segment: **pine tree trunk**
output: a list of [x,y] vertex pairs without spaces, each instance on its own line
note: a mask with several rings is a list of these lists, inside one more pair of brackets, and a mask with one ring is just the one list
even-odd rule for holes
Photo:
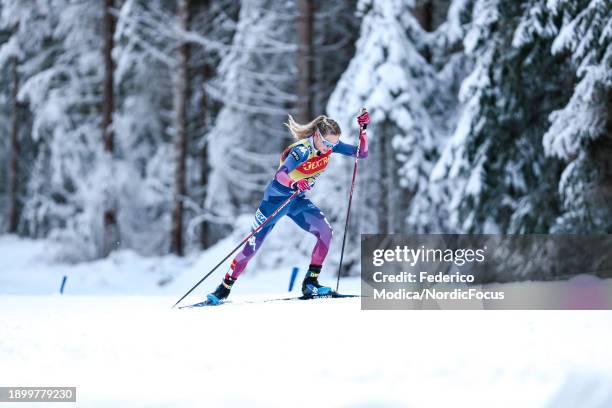
[[19,156],[18,125],[18,104],[17,100],[18,86],[18,60],[14,58],[11,65],[12,69],[11,109],[10,157],[9,162],[9,169],[8,176],[9,180],[8,203],[8,233],[14,233],[17,231],[18,219],[18,193],[17,189],[18,181],[18,160]]
[[[208,143],[206,142],[203,146],[200,155],[200,183],[203,192],[202,199],[203,208],[206,202],[208,191],[208,185],[210,168],[208,162]],[[208,220],[203,220],[200,225],[200,243],[202,249],[208,249],[212,244],[210,234],[210,224]],[[200,102],[201,115],[198,116],[203,123],[203,133],[208,133],[206,114],[208,111],[208,100],[206,92],[202,92],[202,98]],[[212,75],[211,69],[207,64],[203,68],[203,83],[207,83],[211,79]]]
[[[430,32],[434,31],[433,18],[434,13],[434,9],[433,0],[427,0],[417,7],[415,7],[412,13],[415,17],[421,26],[425,31]],[[423,50],[423,55],[427,62],[431,63],[431,51],[428,49]]]
[[310,0],[298,0],[298,11],[297,28],[299,47],[297,58],[297,65],[299,73],[298,90],[298,102],[297,119],[303,123],[310,121],[312,118],[312,79],[313,75],[312,62],[313,11],[313,6]]
[[433,23],[433,0],[428,0],[423,2],[419,6],[414,8],[413,13],[412,13],[425,31],[431,32],[434,30]]
[[[105,70],[104,74],[102,120],[101,126],[103,136],[104,150],[111,164],[114,151],[114,137],[112,128],[114,107],[114,66],[112,58],[112,51],[114,46],[113,39],[115,28],[115,20],[110,10],[114,7],[114,0],[105,0],[104,19],[104,36],[103,57]],[[111,198],[105,205],[103,217],[103,232],[102,255],[107,256],[112,250],[118,240],[118,229],[116,213],[116,209],[114,204],[115,200]],[[113,182],[111,179],[106,182]]]
[[389,151],[387,147],[389,143],[387,133],[388,127],[384,123],[381,127],[381,131],[377,143],[378,149],[377,162],[378,160],[380,178],[378,200],[378,233],[384,234],[389,232],[389,218],[390,212],[389,207],[390,203],[389,198],[389,186],[391,175],[389,173],[388,160],[390,159],[388,156]]
[[[178,61],[175,78],[174,93],[175,171],[174,200],[172,214],[171,237],[171,252],[181,256],[184,254],[183,232],[183,199],[186,194],[186,177],[185,173],[186,169],[186,147],[187,143],[186,126],[186,105],[188,97],[188,75],[189,45],[185,42],[178,48]],[[190,8],[189,0],[178,0],[178,15],[181,27],[184,31],[189,29]]]
[[402,190],[399,185],[398,180],[398,168],[390,138],[387,138],[384,145],[386,152],[385,157],[386,157],[385,161],[387,169],[387,177],[383,179],[387,186],[387,198],[388,205],[387,209],[388,213],[387,220],[388,233],[397,233],[402,232],[402,218],[404,218],[401,210],[409,207],[409,203],[401,201],[402,197]]

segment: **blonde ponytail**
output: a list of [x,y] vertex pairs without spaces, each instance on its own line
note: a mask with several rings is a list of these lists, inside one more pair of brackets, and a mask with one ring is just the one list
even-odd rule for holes
[[310,122],[303,125],[296,122],[291,115],[288,115],[288,122],[285,124],[295,139],[300,140],[311,136],[318,128],[324,135],[331,134],[335,134],[340,135],[341,131],[338,123],[334,120],[329,118],[324,115],[320,115]]

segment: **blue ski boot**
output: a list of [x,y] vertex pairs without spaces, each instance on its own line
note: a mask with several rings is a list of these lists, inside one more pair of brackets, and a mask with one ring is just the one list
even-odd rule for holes
[[302,291],[303,295],[307,298],[321,296],[331,296],[333,292],[330,287],[323,286],[319,284],[318,279],[322,266],[318,265],[312,265],[311,263],[302,284]]
[[214,292],[207,295],[207,300],[209,304],[216,305],[220,304],[221,302],[229,296],[232,286],[236,279],[231,278],[227,273],[222,282],[216,289]]

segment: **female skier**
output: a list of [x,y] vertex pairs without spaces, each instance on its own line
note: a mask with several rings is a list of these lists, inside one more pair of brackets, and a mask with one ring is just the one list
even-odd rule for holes
[[248,240],[243,249],[234,259],[222,282],[213,293],[207,295],[208,301],[215,305],[227,298],[234,283],[263,242],[266,236],[282,216],[287,215],[301,228],[318,238],[313,250],[310,264],[302,285],[302,292],[305,297],[331,294],[331,288],[320,285],[317,279],[328,251],[332,236],[332,229],[322,211],[305,196],[304,191],[311,189],[316,179],[326,168],[332,153],[366,158],[368,154],[367,135],[363,127],[369,123],[369,116],[366,110],[357,119],[361,130],[359,150],[355,145],[347,144],[340,141],[341,130],[337,122],[325,116],[319,116],[306,125],[297,124],[290,115],[286,125],[297,141],[286,148],[281,155],[279,167],[273,179],[266,187],[263,198],[255,214],[253,230],[263,223],[285,200],[298,190],[299,194],[259,231]]

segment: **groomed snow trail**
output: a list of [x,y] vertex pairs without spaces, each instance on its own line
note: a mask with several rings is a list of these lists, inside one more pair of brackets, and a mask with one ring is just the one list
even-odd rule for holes
[[[442,406],[501,407],[612,407],[612,348],[612,312],[548,311],[361,311],[359,299],[323,299],[308,301],[239,304],[197,309],[170,310],[175,296],[20,296],[4,295],[0,297],[0,385],[77,386],[77,406],[94,407],[120,406],[145,407],[235,406],[288,407],[324,406],[339,407],[438,407]],[[234,300],[253,300],[256,296],[236,296]]]

